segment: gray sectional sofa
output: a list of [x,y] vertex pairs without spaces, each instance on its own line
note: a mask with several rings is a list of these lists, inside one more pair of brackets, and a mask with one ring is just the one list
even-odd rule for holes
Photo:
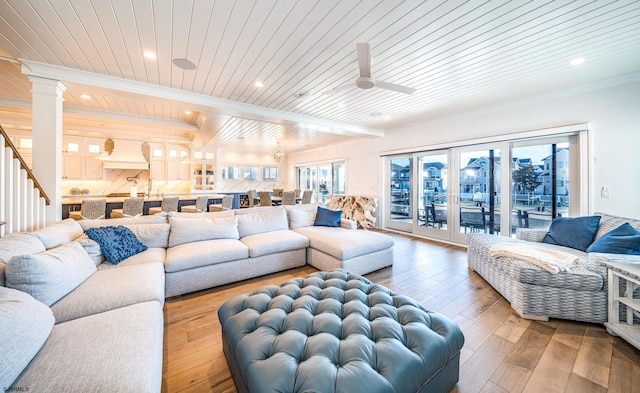
[[[615,254],[594,252],[584,252],[577,249],[541,242],[547,233],[546,229],[519,229],[516,234],[516,239],[493,235],[476,233],[467,235],[468,247],[468,266],[480,275],[511,303],[512,307],[524,318],[542,320],[556,318],[597,323],[604,323],[607,319],[607,297],[608,293],[607,272],[602,263],[607,261],[629,263],[640,263],[640,255]],[[524,257],[491,257],[491,247],[505,243],[513,243],[529,245],[541,249],[560,251],[579,257],[580,265],[553,275]],[[628,223],[636,229],[640,231],[640,220],[617,217],[602,213],[595,213],[600,219],[594,242],[622,224]]]
[[[0,388],[28,388],[30,392],[47,391],[83,392],[98,391],[160,392],[162,372],[163,305],[166,298],[309,264],[320,269],[342,267],[363,274],[391,265],[393,261],[393,239],[385,234],[356,229],[356,222],[342,220],[339,227],[313,227],[317,205],[257,208],[198,214],[175,213],[109,220],[64,220],[32,233],[16,233],[0,238],[0,316]],[[126,226],[147,249],[115,265],[106,260],[98,244],[86,236],[84,231],[93,228],[119,225]]]

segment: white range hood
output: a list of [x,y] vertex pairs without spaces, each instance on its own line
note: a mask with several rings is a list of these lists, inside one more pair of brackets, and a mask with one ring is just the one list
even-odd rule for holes
[[146,162],[119,161],[109,160],[105,160],[103,163],[103,169],[127,169],[148,170],[150,165]]
[[139,142],[122,141],[118,141],[112,154],[108,158],[103,161],[103,169],[126,169],[149,170],[149,164],[143,155],[140,144]]

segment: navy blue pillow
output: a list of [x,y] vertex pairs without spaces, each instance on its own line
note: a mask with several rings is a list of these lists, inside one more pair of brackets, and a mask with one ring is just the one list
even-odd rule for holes
[[541,242],[545,243],[559,245],[568,247],[584,251],[591,245],[599,228],[600,216],[587,216],[583,217],[568,218],[562,217],[554,219],[551,224],[549,230]]
[[594,252],[620,254],[640,255],[640,232],[633,227],[628,222],[607,233],[595,241],[586,251],[589,252]]
[[116,227],[112,226],[99,227],[87,229],[85,232],[89,238],[97,242],[100,246],[101,252],[110,263],[117,264],[123,260],[141,252],[147,250],[147,246],[141,243],[129,229],[121,225]]
[[340,227],[341,218],[342,214],[342,210],[331,210],[318,206],[318,208],[314,224],[314,226]]

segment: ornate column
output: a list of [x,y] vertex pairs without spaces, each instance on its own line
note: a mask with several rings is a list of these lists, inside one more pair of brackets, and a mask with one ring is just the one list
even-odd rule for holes
[[62,128],[63,102],[63,92],[67,89],[60,81],[28,75],[32,85],[32,148],[33,172],[38,181],[50,199],[51,205],[46,207],[46,220],[47,224],[60,220],[62,216]]

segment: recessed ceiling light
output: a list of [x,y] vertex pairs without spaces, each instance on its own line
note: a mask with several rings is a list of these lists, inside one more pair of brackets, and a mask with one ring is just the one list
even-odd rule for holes
[[185,115],[190,115],[193,113],[190,111],[185,111],[185,113],[184,111]]
[[577,66],[582,64],[585,63],[586,59],[583,57],[577,57],[579,58],[574,58],[570,63],[571,66]]
[[187,59],[183,58],[177,58],[173,59],[173,64],[180,68],[187,70],[195,70],[196,68],[196,64]]
[[149,59],[156,59],[157,57],[155,53],[151,51],[144,51],[143,54],[143,56]]
[[260,81],[256,81],[254,85],[256,86],[254,87],[260,88],[264,87],[264,83]]
[[80,97],[84,99],[90,99],[91,97],[90,95],[86,94],[81,94]]

